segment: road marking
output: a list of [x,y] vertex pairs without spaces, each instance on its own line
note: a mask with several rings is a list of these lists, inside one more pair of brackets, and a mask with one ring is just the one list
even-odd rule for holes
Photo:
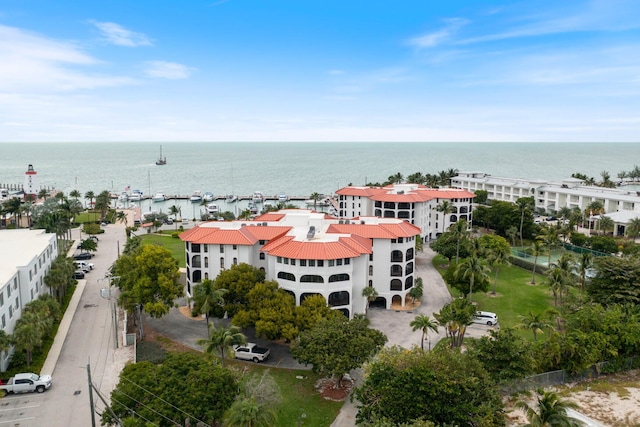
[[41,405],[32,405],[30,406],[18,407],[6,409],[0,409],[0,412],[5,411],[11,411],[24,409],[35,408],[39,407]]
[[36,418],[34,417],[30,417],[26,418],[23,418],[11,420],[5,421],[0,421],[0,424],[9,423],[14,423],[20,421],[32,420]]

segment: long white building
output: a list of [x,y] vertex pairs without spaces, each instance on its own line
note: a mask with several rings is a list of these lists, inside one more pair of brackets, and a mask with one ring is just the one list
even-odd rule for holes
[[[394,184],[383,187],[357,187],[351,186],[342,188],[336,192],[338,196],[338,213],[340,218],[351,218],[363,216],[373,216],[383,218],[396,218],[404,220],[418,227],[423,240],[427,242],[437,237],[448,229],[450,225],[462,219],[472,222],[472,207],[474,195],[471,191],[455,188],[444,188],[436,189],[417,184]],[[444,214],[437,209],[445,200],[452,206],[452,212]]]
[[530,180],[515,178],[496,177],[480,172],[459,172],[458,176],[452,179],[452,186],[469,191],[474,192],[481,190],[487,191],[489,200],[496,200],[513,202],[522,197],[534,197],[536,211],[543,213],[556,213],[560,208],[567,207],[571,209],[577,208],[584,212],[588,210],[589,205],[594,202],[601,203],[607,216],[615,221],[614,235],[624,235],[626,226],[631,219],[640,217],[640,192],[633,190],[587,186],[582,180],[574,178],[568,178],[558,182],[539,180]]
[[[57,244],[56,235],[41,230],[17,229],[0,231],[0,326],[8,335],[13,333],[17,320],[21,317],[23,308],[26,304],[44,294],[48,294],[49,290],[44,283],[44,277],[50,269],[51,264],[57,255]],[[0,371],[6,371],[13,348],[8,352],[1,352],[0,357]]]
[[215,279],[219,273],[235,264],[247,263],[263,270],[267,280],[276,280],[279,286],[291,294],[298,305],[308,296],[319,294],[325,297],[330,307],[340,310],[350,317],[365,312],[366,301],[362,294],[363,289],[368,286],[375,288],[379,296],[377,303],[389,308],[393,305],[405,306],[409,292],[415,283],[415,238],[422,232],[419,228],[402,219],[394,218],[359,217],[351,220],[343,220],[310,210],[293,209],[264,214],[252,221],[208,222],[182,233],[180,237],[185,243],[187,266],[187,293],[191,295],[191,287],[207,278]]

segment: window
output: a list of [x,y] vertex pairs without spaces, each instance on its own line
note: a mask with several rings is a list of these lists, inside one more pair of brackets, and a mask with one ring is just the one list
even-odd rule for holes
[[10,297],[11,295],[11,288],[9,285],[7,288],[7,296]]
[[341,273],[343,274],[336,274],[332,275],[329,277],[329,281],[330,283],[337,282],[345,281],[349,281],[350,278],[348,274],[347,274]]
[[238,263],[238,261],[236,257],[234,257],[233,260],[233,265],[237,265]]
[[2,314],[1,319],[1,324],[3,330],[6,326],[6,319],[4,314]]
[[317,261],[313,260],[309,260],[308,262],[310,267],[315,267],[315,262]]
[[369,275],[372,276],[373,276],[373,267],[371,264],[369,267]]
[[259,255],[259,259],[261,260],[265,260],[266,257],[264,252],[261,252]]
[[319,267],[323,267],[324,265],[324,260],[318,260],[317,262],[317,266]]
[[296,261],[295,259],[291,259],[291,265],[294,266],[296,265]]
[[223,269],[225,268],[224,257],[221,257],[220,260],[220,268]]
[[303,260],[305,259],[301,260],[300,261],[300,266],[304,267],[307,266],[307,260]]
[[336,265],[339,266],[341,266],[343,264],[343,260],[341,259],[337,259],[336,261]]
[[19,306],[19,299],[18,295],[15,299],[15,309],[17,310]]
[[335,265],[335,260],[328,260],[328,266],[330,267],[334,267]]
[[316,275],[303,275],[300,279],[301,284],[302,283],[324,283],[324,280],[322,276]]
[[237,244],[233,244],[233,248],[232,246],[233,250],[237,250]]
[[4,306],[4,292],[1,292],[0,295],[0,307]]
[[209,267],[208,258],[209,257],[204,257],[204,267],[207,268]]
[[224,247],[221,243],[220,248],[220,253],[224,253]]
[[286,272],[279,272],[277,276],[279,278],[277,279],[282,279],[290,281],[294,281],[296,280],[294,275],[290,273]]
[[287,265],[289,264],[289,260],[288,258],[284,258],[284,264]]
[[206,243],[204,246],[203,244],[204,252],[207,253],[208,251],[208,246]]
[[346,258],[345,260],[344,258],[344,264],[346,265],[350,265],[350,258]]
[[282,257],[278,256],[277,259],[277,263],[282,263]]
[[12,306],[9,306],[9,318],[11,319],[13,316],[13,310]]

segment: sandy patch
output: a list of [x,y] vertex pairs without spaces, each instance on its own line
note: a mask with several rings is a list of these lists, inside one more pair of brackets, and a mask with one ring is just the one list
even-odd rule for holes
[[[631,371],[629,372],[612,375],[588,382],[574,383],[562,386],[550,388],[559,394],[561,398],[570,400],[579,405],[578,411],[591,418],[607,426],[616,427],[631,427],[640,425],[640,371]],[[508,418],[508,426],[522,425],[527,422],[522,411],[513,409],[513,405],[518,398],[513,398],[508,401],[505,406]],[[534,404],[534,396],[535,392],[531,392],[529,398],[521,394],[520,399],[526,400],[530,405]]]

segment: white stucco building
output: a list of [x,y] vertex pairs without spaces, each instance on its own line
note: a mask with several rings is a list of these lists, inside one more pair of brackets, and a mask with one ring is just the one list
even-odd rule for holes
[[[43,294],[48,294],[49,290],[44,283],[44,277],[49,270],[52,262],[57,257],[57,244],[56,235],[42,230],[18,229],[14,230],[0,230],[0,327],[8,334],[12,334],[17,321],[21,316],[23,307],[28,303]],[[9,356],[13,353],[13,349],[8,352],[1,352],[0,357],[0,371],[6,370],[9,360]]]
[[[436,189],[417,184],[394,184],[383,187],[357,187],[351,186],[342,188],[336,192],[338,199],[338,213],[340,218],[351,218],[363,216],[373,216],[383,218],[396,218],[404,220],[418,227],[423,240],[427,242],[435,238],[448,229],[450,225],[461,219],[466,219],[471,225],[472,219],[472,206],[475,195],[467,190],[455,188],[442,188]],[[446,215],[438,211],[438,207],[443,201],[447,201],[452,207],[452,212]]]
[[252,221],[207,222],[179,235],[185,243],[187,263],[187,293],[191,295],[191,286],[207,278],[214,279],[223,270],[240,263],[247,263],[263,270],[267,280],[276,280],[279,286],[291,294],[298,305],[308,296],[319,294],[324,296],[330,307],[340,310],[350,317],[365,312],[366,301],[362,294],[364,287],[373,286],[379,294],[377,303],[389,308],[393,304],[404,305],[415,282],[415,237],[421,233],[419,228],[402,219],[392,218],[360,217],[347,221],[309,210],[292,209],[264,214]]
[[452,179],[452,186],[472,192],[480,190],[487,191],[489,200],[496,200],[513,202],[522,197],[534,197],[536,210],[545,213],[556,213],[560,208],[567,207],[571,209],[577,208],[584,212],[588,210],[589,205],[594,202],[600,202],[604,208],[605,215],[611,217],[616,224],[613,235],[622,235],[629,220],[640,216],[640,192],[621,188],[607,188],[585,185],[582,180],[574,178],[568,178],[558,182],[539,180],[529,180],[516,178],[494,177],[481,172],[459,172],[458,176]]

